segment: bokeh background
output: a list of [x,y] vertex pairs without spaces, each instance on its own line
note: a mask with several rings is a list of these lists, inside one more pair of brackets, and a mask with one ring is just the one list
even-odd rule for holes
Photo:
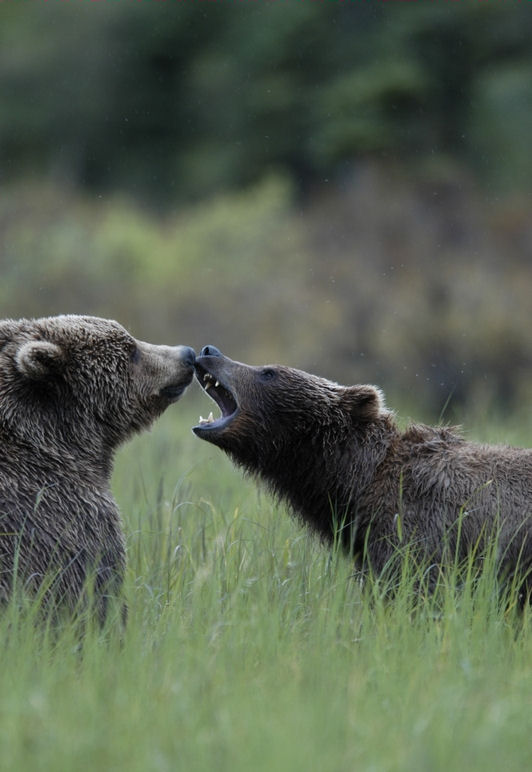
[[0,304],[2,317],[86,312],[118,319],[138,337],[156,342],[217,345],[232,357],[256,364],[278,361],[346,382],[376,382],[386,389],[391,404],[405,406],[416,416],[454,418],[530,409],[532,352],[532,3],[419,3],[280,1],[144,1],[44,2],[0,4]]

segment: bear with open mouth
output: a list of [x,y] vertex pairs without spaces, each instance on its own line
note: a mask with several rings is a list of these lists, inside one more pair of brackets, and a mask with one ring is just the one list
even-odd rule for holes
[[415,424],[401,432],[379,389],[370,385],[344,386],[296,369],[275,365],[255,367],[228,359],[214,346],[204,346],[195,364],[197,381],[220,408],[221,416],[215,419],[212,413],[192,429],[197,436],[223,449],[240,467],[264,480],[275,495],[288,502],[294,513],[329,543],[339,539],[343,547],[373,572],[380,575],[407,544],[411,556],[438,571],[453,559],[464,560],[473,554],[479,561],[493,536],[497,537],[497,564],[502,575],[522,577],[521,598],[532,589],[530,574],[532,566],[532,450],[478,444],[463,440],[458,431]]

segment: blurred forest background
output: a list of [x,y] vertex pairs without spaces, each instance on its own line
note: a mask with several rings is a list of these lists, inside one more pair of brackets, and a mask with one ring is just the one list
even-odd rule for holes
[[446,3],[316,2],[312,0],[228,2],[142,1],[0,3],[0,304],[2,317],[84,312],[117,318],[137,336],[155,342],[217,345],[230,356],[257,364],[278,360],[347,383],[370,381],[384,386],[391,404],[411,405],[413,414],[462,418],[465,411],[512,410],[530,404],[532,351],[532,3],[472,2]]

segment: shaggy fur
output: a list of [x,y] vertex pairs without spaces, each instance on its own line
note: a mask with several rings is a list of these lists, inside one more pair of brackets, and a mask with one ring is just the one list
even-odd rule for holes
[[196,363],[197,379],[223,410],[220,420],[203,419],[193,432],[227,452],[237,464],[265,480],[274,493],[288,501],[295,513],[316,532],[329,541],[339,538],[346,549],[362,557],[375,573],[381,573],[398,550],[408,544],[411,555],[436,566],[474,554],[480,557],[490,537],[498,536],[498,560],[502,573],[511,574],[518,568],[526,575],[532,564],[532,450],[472,444],[450,429],[413,426],[401,433],[377,388],[366,385],[346,387],[297,370],[281,366],[253,367],[227,359],[213,346],[205,347]]
[[194,352],[187,347],[155,346],[135,340],[119,323],[91,317],[63,316],[32,320],[0,320],[0,601],[9,598],[14,582],[29,591],[37,591],[45,580],[45,600],[62,600],[71,608],[78,603],[88,571],[95,571],[95,590],[100,618],[105,616],[106,595],[118,593],[125,565],[125,547],[119,514],[109,487],[114,449],[132,434],[148,426],[165,408],[179,397],[193,377]]

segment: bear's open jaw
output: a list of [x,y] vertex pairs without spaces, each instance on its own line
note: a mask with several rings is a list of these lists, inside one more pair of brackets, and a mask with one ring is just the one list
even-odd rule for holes
[[207,394],[213,399],[219,407],[222,413],[220,418],[214,419],[212,411],[206,419],[200,416],[198,425],[194,428],[194,432],[199,433],[195,430],[208,431],[225,427],[232,419],[235,415],[238,409],[238,405],[230,389],[219,381],[216,377],[196,361],[196,376],[198,381]]

